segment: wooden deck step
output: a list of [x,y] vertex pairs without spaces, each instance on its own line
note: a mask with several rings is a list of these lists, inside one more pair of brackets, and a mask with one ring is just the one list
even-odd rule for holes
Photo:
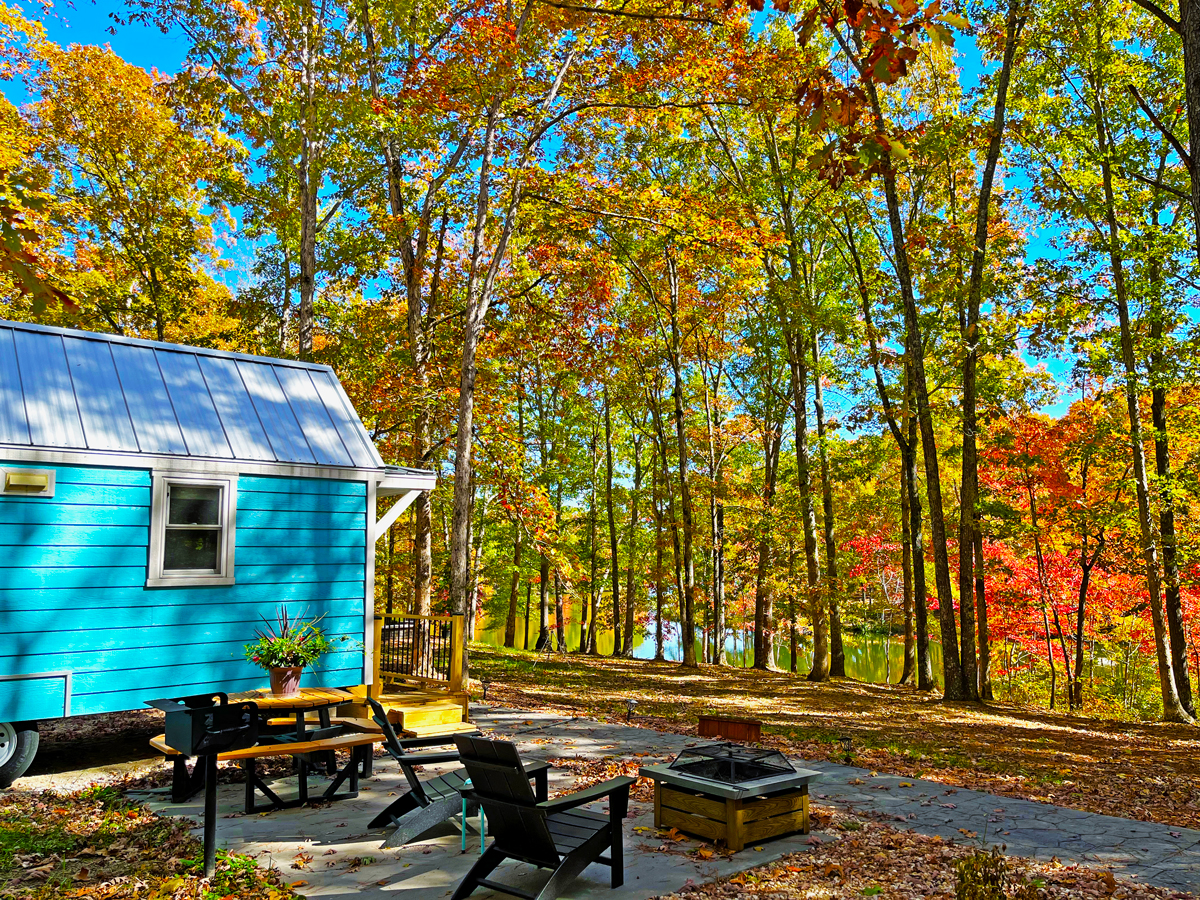
[[403,714],[402,726],[405,730],[409,730],[413,727],[453,724],[462,722],[462,707],[453,701],[443,700],[410,707],[401,707]]
[[404,727],[404,735],[414,737],[423,737],[449,735],[474,732],[478,729],[475,725],[465,722],[459,722],[436,725],[414,726],[410,728]]
[[[444,732],[438,729],[455,728],[465,722],[466,695],[461,693],[451,694],[447,692],[425,691],[395,691],[389,690],[376,698],[387,711],[389,720],[401,732],[414,733],[420,728],[422,734],[456,733],[452,730]],[[370,718],[371,710],[363,701],[340,705],[337,715],[345,717]]]

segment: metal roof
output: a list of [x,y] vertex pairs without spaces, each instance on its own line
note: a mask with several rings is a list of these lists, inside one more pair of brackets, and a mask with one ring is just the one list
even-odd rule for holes
[[331,368],[325,366],[0,320],[0,445],[103,452],[122,452],[228,460],[380,469],[383,462]]

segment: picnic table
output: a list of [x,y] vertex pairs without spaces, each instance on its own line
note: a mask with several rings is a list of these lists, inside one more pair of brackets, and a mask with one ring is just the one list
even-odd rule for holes
[[[272,802],[268,808],[284,808],[295,803],[282,801],[262,782],[254,768],[255,759],[291,755],[299,779],[300,803],[307,801],[307,774],[317,758],[323,758],[325,771],[336,780],[325,793],[324,800],[356,795],[358,775],[369,776],[371,772],[371,746],[383,740],[381,729],[371,720],[333,717],[330,712],[334,707],[354,700],[354,695],[345,690],[333,688],[303,688],[294,696],[277,696],[264,689],[228,695],[229,703],[254,702],[265,725],[272,724],[272,714],[294,715],[295,728],[283,734],[265,735],[255,745],[240,750],[220,753],[217,758],[222,761],[237,761],[247,773],[246,812],[261,811],[252,798],[256,787]],[[198,766],[189,772],[186,756],[167,744],[163,734],[151,739],[151,745],[173,763],[174,773],[172,788],[173,802],[182,802],[197,792],[204,784],[204,771]],[[351,752],[350,764],[338,772],[335,755],[338,750]],[[335,791],[349,777],[351,784],[351,793],[338,795]],[[312,711],[318,715],[315,729],[307,716]]]
[[307,713],[312,712],[318,713],[319,728],[330,728],[332,724],[330,710],[334,707],[355,701],[355,696],[348,691],[335,688],[301,688],[297,694],[292,696],[275,696],[267,688],[228,695],[230,702],[254,702],[265,715],[294,714],[297,740],[304,741],[307,731]]

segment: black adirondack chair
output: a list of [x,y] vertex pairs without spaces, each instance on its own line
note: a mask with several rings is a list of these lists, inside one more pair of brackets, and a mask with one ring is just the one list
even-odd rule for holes
[[[399,739],[382,706],[372,698],[366,698],[373,712],[372,718],[382,728],[386,749],[399,765],[409,785],[409,791],[398,798],[370,822],[369,829],[396,826],[382,847],[391,848],[402,846],[444,821],[463,811],[463,797],[460,789],[467,777],[463,769],[456,769],[444,775],[421,781],[413,766],[457,761],[460,755],[456,749],[444,749],[431,752],[410,752],[421,748],[449,746],[452,740],[450,736],[436,736],[406,739]],[[547,796],[547,763],[531,767],[530,775],[537,779],[537,788],[542,799]],[[467,815],[473,815],[478,809],[477,803],[468,798]]]
[[[529,769],[523,765],[514,744],[458,734],[454,739],[471,783],[468,790],[483,807],[492,842],[453,893],[452,900],[462,900],[480,886],[530,900],[554,900],[592,861],[607,864],[611,869],[611,887],[616,888],[623,884],[622,825],[628,809],[629,790],[635,779],[623,776],[553,801],[537,798],[529,787]],[[486,878],[504,859],[512,859],[553,870],[550,878],[537,894]],[[609,802],[609,816],[578,809],[581,805],[606,798]]]

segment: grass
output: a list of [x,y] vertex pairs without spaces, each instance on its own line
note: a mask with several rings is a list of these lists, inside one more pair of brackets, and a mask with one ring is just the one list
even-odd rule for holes
[[1102,813],[1195,828],[1200,826],[1200,732],[1194,727],[1112,721],[1015,705],[945,702],[907,687],[867,684],[843,678],[815,685],[794,674],[708,666],[688,670],[674,663],[505,651],[474,643],[471,648],[472,678],[489,682],[489,703],[625,721],[625,699],[637,699],[636,721],[649,727],[694,734],[699,712],[758,717],[764,724],[764,741],[801,757],[844,762],[840,737],[850,737],[853,763],[863,767]]
[[296,896],[275,871],[263,870],[250,858],[219,851],[216,875],[210,880],[204,879],[201,843],[190,833],[187,821],[159,817],[143,807],[127,801],[116,786],[102,786],[68,794],[13,791],[0,796],[0,897],[33,900],[86,897],[96,900],[223,900],[230,897],[251,900],[283,900]]

